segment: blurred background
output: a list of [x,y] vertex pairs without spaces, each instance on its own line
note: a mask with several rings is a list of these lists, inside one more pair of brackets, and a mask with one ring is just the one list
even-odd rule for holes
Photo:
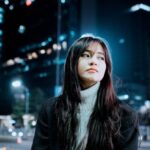
[[113,73],[114,85],[116,89],[118,97],[123,101],[127,103],[138,112],[140,120],[140,136],[139,138],[140,150],[148,150],[150,147],[150,59],[150,1],[146,0],[86,0],[0,0],[0,150],[30,150],[38,113],[41,105],[44,101],[51,97],[56,96],[61,92],[63,76],[63,68],[68,49],[72,42],[83,34],[88,33],[92,33],[98,36],[105,38],[109,44],[113,62]]

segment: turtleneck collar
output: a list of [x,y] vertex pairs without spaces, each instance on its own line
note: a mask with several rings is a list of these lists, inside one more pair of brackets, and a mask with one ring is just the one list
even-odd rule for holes
[[97,95],[97,92],[99,88],[100,84],[100,82],[97,82],[97,83],[90,87],[84,90],[82,90],[80,91],[81,97],[81,99],[85,99],[92,96]]
[[85,138],[86,134],[88,131],[87,127],[90,116],[93,111],[94,106],[96,101],[97,95],[98,90],[100,85],[100,82],[97,82],[97,83],[90,87],[84,90],[81,90],[80,92],[81,96],[81,100],[82,100],[80,104],[79,105],[79,110],[77,114],[77,116],[79,123],[76,133],[77,135],[76,141],[77,139],[77,145],[79,145],[81,141]]

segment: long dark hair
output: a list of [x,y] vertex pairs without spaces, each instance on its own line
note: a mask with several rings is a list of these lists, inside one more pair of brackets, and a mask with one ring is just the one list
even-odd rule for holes
[[59,96],[59,99],[56,103],[55,111],[56,115],[58,131],[58,135],[61,145],[61,149],[68,150],[74,150],[76,146],[76,134],[75,134],[78,124],[77,114],[78,110],[78,106],[81,101],[80,91],[81,89],[78,76],[77,68],[78,60],[81,55],[87,48],[92,42],[96,42],[100,44],[103,48],[105,55],[106,67],[106,71],[98,90],[96,103],[95,104],[94,109],[90,117],[88,124],[88,136],[86,145],[83,145],[84,141],[80,144],[85,146],[79,149],[93,150],[91,149],[98,150],[98,149],[105,150],[113,150],[116,143],[120,135],[120,120],[119,105],[116,99],[116,95],[113,87],[112,78],[112,66],[111,59],[108,48],[106,44],[103,39],[94,36],[88,35],[89,36],[84,36],[75,41],[70,48],[67,57],[65,65],[64,82],[63,91],[61,96]]

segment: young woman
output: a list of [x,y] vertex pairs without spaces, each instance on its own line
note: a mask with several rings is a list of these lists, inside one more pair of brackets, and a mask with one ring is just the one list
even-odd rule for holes
[[138,123],[137,114],[129,106],[118,100],[118,99],[113,88],[112,79],[112,66],[108,48],[105,42],[101,38],[88,35],[90,36],[83,36],[74,42],[69,51],[66,61],[65,65],[64,84],[62,94],[58,97],[52,98],[45,103],[43,105],[39,114],[34,138],[32,146],[32,150],[137,150],[138,140]]

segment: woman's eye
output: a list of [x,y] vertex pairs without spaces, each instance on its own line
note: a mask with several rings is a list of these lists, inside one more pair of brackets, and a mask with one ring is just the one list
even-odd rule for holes
[[86,58],[90,57],[90,55],[85,53],[84,55],[84,52],[81,56],[85,58]]
[[101,60],[105,60],[106,59],[102,56],[98,56],[97,58]]

